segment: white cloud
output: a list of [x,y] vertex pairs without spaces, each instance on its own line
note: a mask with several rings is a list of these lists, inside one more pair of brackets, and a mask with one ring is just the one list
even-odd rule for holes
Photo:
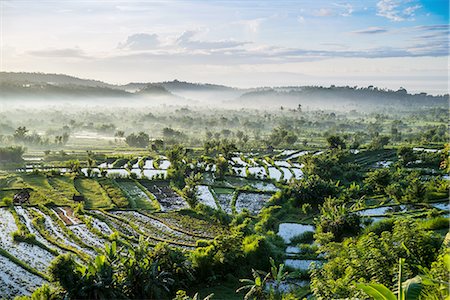
[[349,3],[341,4],[337,4],[335,3],[334,5],[342,9],[343,11],[339,13],[340,16],[347,17],[351,16],[353,14],[354,10],[353,6]]
[[153,49],[159,46],[160,42],[159,43],[158,35],[154,34],[139,33],[131,35],[130,35],[124,43],[119,43],[118,48],[124,49],[135,50],[148,50]]
[[423,6],[417,4],[410,6],[411,0],[380,0],[377,4],[377,15],[388,19],[392,21],[398,22],[408,20],[412,20],[415,15],[415,12]]
[[331,9],[325,8],[321,8],[319,9],[314,11],[313,14],[314,16],[319,17],[324,17],[331,16],[333,15],[333,11]]

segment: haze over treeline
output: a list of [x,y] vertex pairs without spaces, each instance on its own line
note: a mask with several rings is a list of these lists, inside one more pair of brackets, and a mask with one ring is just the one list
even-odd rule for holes
[[98,103],[105,101],[116,103],[126,99],[130,105],[142,104],[149,105],[199,105],[214,106],[219,104],[224,108],[246,107],[251,108],[278,108],[282,106],[289,108],[295,108],[299,105],[310,109],[324,108],[353,109],[375,107],[382,105],[395,105],[406,106],[410,105],[443,106],[448,102],[449,95],[429,95],[425,93],[409,93],[404,87],[394,91],[373,86],[364,87],[350,86],[295,86],[273,87],[259,87],[244,89],[205,83],[194,83],[175,80],[162,82],[133,82],[123,85],[116,85],[96,80],[78,78],[62,74],[24,73],[2,72],[0,75],[1,99],[32,101],[36,105],[41,100],[53,102],[57,101],[74,100],[74,104],[83,102]]

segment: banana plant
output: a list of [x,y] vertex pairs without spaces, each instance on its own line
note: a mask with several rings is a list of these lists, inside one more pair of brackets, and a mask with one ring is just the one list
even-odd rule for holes
[[246,284],[235,291],[238,293],[242,291],[247,291],[244,297],[244,300],[255,299],[259,300],[267,298],[267,292],[266,288],[267,282],[271,274],[270,273],[264,274],[264,272],[258,271],[252,269],[253,279],[240,279],[240,282]]
[[[447,290],[449,287],[449,283],[439,282],[430,278],[426,276],[417,276],[411,279],[402,282],[402,271],[405,259],[400,257],[399,262],[399,273],[397,287],[398,285],[398,290],[397,294],[391,291],[385,286],[382,284],[363,284],[361,283],[356,285],[359,289],[363,290],[366,294],[370,296],[375,300],[417,300],[421,299],[422,290],[424,286],[430,286],[438,284],[442,284],[446,286]],[[450,271],[450,255],[444,255],[444,262]],[[450,300],[450,296],[447,295],[445,300]],[[431,299],[427,296],[422,299]]]

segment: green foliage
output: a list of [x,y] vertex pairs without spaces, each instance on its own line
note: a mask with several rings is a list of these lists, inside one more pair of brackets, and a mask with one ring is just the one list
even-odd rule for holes
[[368,146],[368,149],[371,150],[377,150],[382,149],[389,143],[390,139],[390,136],[376,135],[371,141]]
[[282,199],[290,199],[294,206],[299,207],[305,203],[309,203],[313,205],[317,205],[323,202],[326,197],[331,196],[336,196],[338,192],[337,186],[330,181],[323,180],[318,175],[312,175],[303,180],[294,180],[289,183],[286,189],[281,192],[283,192]]
[[181,192],[181,193],[183,197],[187,202],[191,208],[195,208],[198,203],[197,192],[197,185],[201,184],[202,178],[202,174],[200,173],[191,173],[190,176],[185,178],[185,185]]
[[403,166],[405,166],[412,162],[416,160],[417,157],[416,156],[412,148],[411,147],[403,146],[398,149],[397,154],[399,157],[400,161]]
[[252,269],[252,279],[240,279],[240,282],[245,284],[236,290],[236,292],[239,293],[243,291],[247,291],[244,297],[245,300],[252,299],[274,299],[272,300],[284,299],[282,290],[280,292],[280,284],[285,281],[288,275],[288,272],[285,272],[283,264],[277,266],[272,258],[269,258],[270,264],[270,270],[268,273]]
[[[27,299],[30,300],[57,300],[62,299],[62,294],[60,290],[51,287],[47,284],[45,284],[35,290],[30,297],[24,297],[23,300]],[[14,300],[18,300],[23,299],[19,297]]]
[[185,183],[184,180],[187,174],[187,166],[188,162],[186,161],[187,157],[186,156],[187,152],[185,148],[180,145],[175,145],[166,152],[166,157],[167,156],[171,164],[167,171],[167,178],[170,179],[173,184],[179,189],[183,188]]
[[392,181],[392,177],[391,172],[389,169],[385,168],[380,168],[382,169],[377,169],[367,173],[364,182],[366,186],[366,188],[370,191],[374,191],[378,193],[384,193],[385,189]]
[[266,142],[267,145],[276,146],[274,147],[286,146],[290,146],[294,144],[298,139],[298,137],[294,132],[282,127],[278,127],[273,129],[267,141]]
[[344,139],[340,136],[332,135],[327,138],[327,142],[330,149],[345,149],[346,147],[346,145]]
[[435,259],[440,245],[440,240],[430,232],[423,230],[413,221],[405,219],[395,221],[392,232],[384,231],[378,235],[374,232],[370,232],[361,236],[357,239],[347,239],[341,244],[322,244],[321,251],[327,251],[327,261],[322,268],[314,268],[311,274],[311,287],[316,297],[327,299],[333,298],[362,297],[361,292],[351,283],[356,282],[374,282],[392,288],[397,275],[397,264],[400,258],[405,258],[407,262],[403,269],[403,277],[412,278],[418,274],[420,270],[417,266],[430,266]]
[[328,197],[320,208],[320,214],[316,221],[316,232],[315,237],[319,244],[325,244],[332,241],[341,242],[343,238],[357,234],[360,230],[360,218],[358,214],[354,213],[344,204],[340,204],[337,199]]
[[150,140],[149,135],[144,132],[140,132],[137,134],[133,133],[129,135],[125,138],[125,141],[128,145],[133,147],[144,148],[148,146]]
[[216,163],[215,162],[216,169],[215,174],[218,179],[223,179],[229,172],[229,167],[228,160],[225,158],[221,156],[219,156],[218,158],[217,156]]
[[166,245],[158,245],[153,251],[147,241],[140,239],[139,245],[125,252],[117,247],[115,242],[106,246],[104,255],[100,255],[89,261],[87,266],[78,265],[71,255],[60,255],[50,264],[49,271],[52,281],[57,283],[65,292],[65,297],[72,299],[164,299],[175,292],[177,288],[186,287],[193,279],[190,265],[181,251],[170,248]]
[[332,151],[327,151],[319,155],[308,154],[301,157],[301,161],[305,166],[301,169],[308,177],[313,175],[318,176],[324,180],[338,180],[348,182],[360,180],[360,166],[350,161],[349,154],[348,152],[335,149]]
[[357,287],[361,289],[368,295],[372,297],[373,299],[378,300],[397,300],[397,297],[387,288],[383,285],[381,284],[377,284],[373,283],[375,284],[357,284]]
[[23,161],[22,156],[25,152],[25,148],[18,146],[11,146],[13,147],[8,147],[0,148],[0,164],[3,163],[20,163]]

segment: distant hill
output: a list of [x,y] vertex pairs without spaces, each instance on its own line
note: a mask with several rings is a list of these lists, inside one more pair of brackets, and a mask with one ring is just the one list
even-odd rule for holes
[[169,81],[157,83],[157,84],[162,86],[171,91],[175,92],[184,90],[201,91],[234,91],[238,89],[222,85],[211,84],[205,83],[192,83],[183,81],[173,80],[174,81]]
[[63,74],[32,73],[22,72],[0,72],[0,83],[8,82],[11,83],[30,83],[39,84],[62,85],[74,85],[96,87],[107,87],[112,88],[116,86],[101,81],[88,79],[82,79],[75,77]]
[[158,84],[147,84],[146,86],[142,88],[135,92],[136,95],[146,95],[165,96],[170,96],[174,97],[174,95],[165,88],[165,87]]
[[77,98],[95,97],[99,98],[104,97],[128,97],[133,96],[133,94],[122,90],[105,87],[97,86],[66,84],[55,85],[46,83],[29,83],[7,82],[0,82],[0,99],[9,98],[34,98],[32,97],[40,98],[44,97],[48,99],[62,97],[72,97]]
[[300,103],[303,106],[328,108],[339,107],[350,108],[354,106],[368,105],[372,106],[383,105],[429,105],[448,106],[449,95],[432,96],[425,93],[411,94],[404,89],[400,89],[396,91],[381,89],[371,86],[365,88],[351,87],[294,86],[241,89],[221,85],[185,82],[176,80],[155,83],[135,82],[124,85],[114,85],[95,80],[79,78],[62,74],[26,73],[0,72],[0,99],[24,97],[28,98],[42,96],[48,98],[56,98],[61,96],[78,97],[84,98],[89,97],[136,97],[140,99],[157,98],[167,104],[181,103],[185,104],[202,103],[213,105],[230,105],[242,107],[253,107],[257,108],[271,106],[297,107]]
[[435,96],[424,93],[414,94],[410,94],[404,89],[400,89],[396,91],[390,90],[379,89],[375,87],[360,88],[354,87],[339,87],[333,86],[329,87],[313,86],[305,86],[303,87],[290,87],[264,88],[258,89],[242,94],[235,102],[246,102],[250,103],[255,102],[261,105],[276,104],[294,106],[298,104],[316,105],[320,102],[322,104],[336,105],[336,103],[349,104],[353,103],[358,104],[365,105],[369,104],[374,105],[388,105],[392,104],[407,105],[418,105],[422,104],[431,105],[446,105],[449,99],[448,95]]

